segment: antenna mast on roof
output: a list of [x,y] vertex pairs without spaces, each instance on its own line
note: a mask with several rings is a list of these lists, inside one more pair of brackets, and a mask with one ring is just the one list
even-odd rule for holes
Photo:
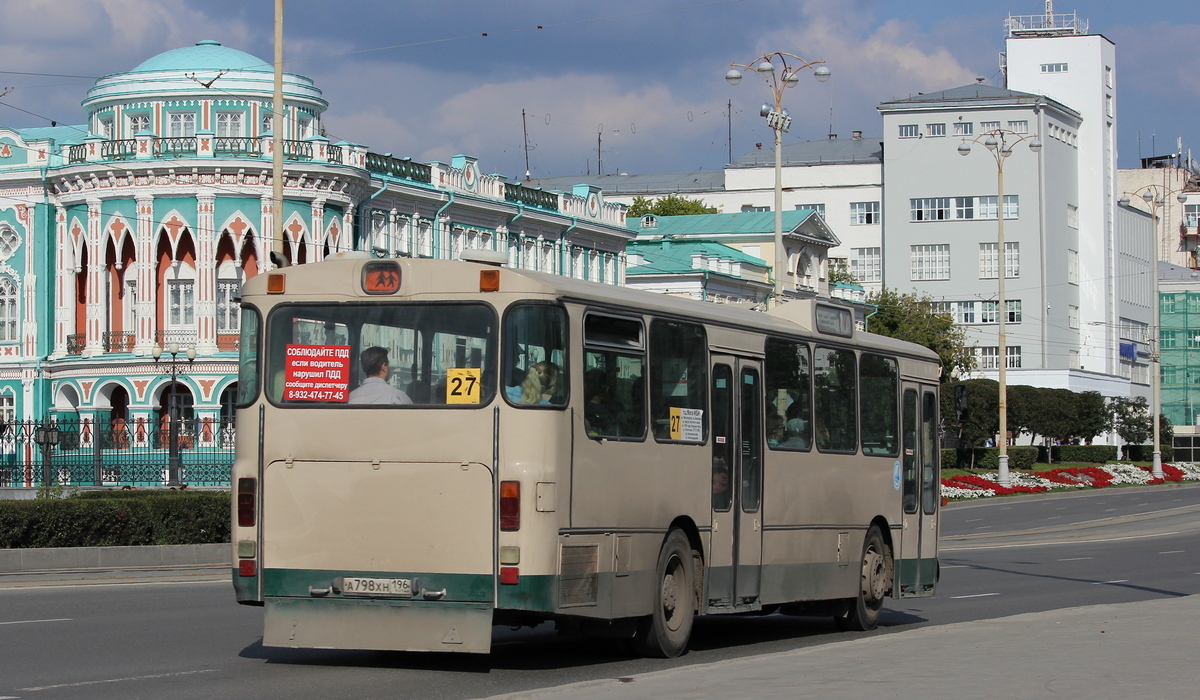
[[529,151],[528,138],[528,134],[526,122],[526,110],[522,108],[522,120],[524,140],[525,163],[526,167],[525,176],[526,180],[530,179]]

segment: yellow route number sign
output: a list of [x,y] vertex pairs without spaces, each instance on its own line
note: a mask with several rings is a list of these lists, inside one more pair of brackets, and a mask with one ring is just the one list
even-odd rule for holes
[[449,368],[447,371],[446,404],[479,404],[481,400],[481,368]]

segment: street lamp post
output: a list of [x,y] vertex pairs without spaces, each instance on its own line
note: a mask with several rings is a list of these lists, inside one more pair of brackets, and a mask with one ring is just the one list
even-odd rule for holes
[[1007,402],[1006,379],[1007,361],[1006,328],[1007,313],[1005,293],[1005,283],[1007,267],[1004,233],[1004,201],[1003,168],[1005,159],[1011,155],[1014,147],[1023,141],[1029,140],[1028,148],[1036,154],[1043,146],[1036,134],[1024,135],[1005,129],[995,129],[984,133],[969,141],[964,138],[957,149],[960,155],[967,156],[971,151],[970,144],[982,142],[994,157],[997,168],[997,211],[998,229],[997,233],[998,297],[997,304],[998,344],[997,355],[999,394],[999,452],[998,481],[1001,486],[1007,487],[1011,485],[1008,463],[1007,442]]
[[52,424],[44,424],[36,427],[34,431],[34,441],[41,449],[43,460],[43,488],[49,488],[52,483],[53,470],[52,465],[52,452],[59,442],[60,437],[58,428]]
[[1120,204],[1128,206],[1130,202],[1130,194],[1139,195],[1151,209],[1152,220],[1154,227],[1154,252],[1152,269],[1153,299],[1153,344],[1152,359],[1154,366],[1152,373],[1152,404],[1153,435],[1152,478],[1163,478],[1160,441],[1161,401],[1161,361],[1159,337],[1161,333],[1158,263],[1160,241],[1158,227],[1158,211],[1170,194],[1176,194],[1177,201],[1181,204],[1187,203],[1187,196],[1182,190],[1171,190],[1161,185],[1151,184],[1130,193],[1126,193],[1118,200]]
[[[814,77],[820,82],[826,82],[832,74],[824,64],[825,60],[807,61],[791,53],[773,52],[759,57],[746,64],[734,64],[724,77],[729,84],[736,85],[743,79],[740,69],[754,71],[764,79],[772,93],[774,100],[774,109],[768,104],[763,105],[760,112],[774,132],[774,148],[775,170],[774,196],[775,230],[774,236],[775,258],[774,274],[775,280],[773,293],[778,304],[783,294],[783,278],[786,268],[786,257],[783,246],[782,225],[782,155],[781,151],[782,135],[789,130],[791,121],[790,115],[782,106],[783,90],[799,85],[799,72],[812,66]],[[772,59],[779,63],[779,71]],[[790,58],[795,64],[789,65]]]
[[[177,342],[170,342],[165,350],[170,356],[169,363],[169,369],[171,380],[168,402],[168,486],[175,487],[180,486],[182,468],[179,444],[179,426],[180,418],[179,409],[176,398],[176,384],[178,365],[178,355],[183,351],[189,364],[193,362],[196,356],[196,351],[194,347],[188,347],[184,352]],[[156,364],[159,362],[165,349],[156,343],[152,348],[151,352]]]

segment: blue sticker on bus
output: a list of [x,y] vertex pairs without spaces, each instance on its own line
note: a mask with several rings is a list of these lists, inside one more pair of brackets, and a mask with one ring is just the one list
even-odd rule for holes
[[895,491],[900,491],[902,482],[902,475],[901,460],[895,460],[893,467],[893,486]]

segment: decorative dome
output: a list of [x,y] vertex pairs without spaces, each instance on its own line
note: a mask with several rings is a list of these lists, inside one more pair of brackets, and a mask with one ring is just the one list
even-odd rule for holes
[[191,46],[170,50],[151,57],[134,68],[131,72],[168,71],[183,70],[189,71],[208,70],[228,70],[273,72],[273,66],[250,54],[239,50],[223,46],[215,40],[202,40]]

